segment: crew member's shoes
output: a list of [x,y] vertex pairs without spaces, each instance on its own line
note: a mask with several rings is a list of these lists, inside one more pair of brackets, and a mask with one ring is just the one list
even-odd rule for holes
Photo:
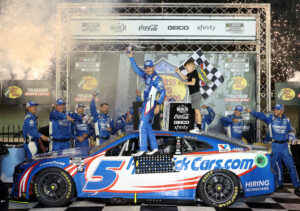
[[145,154],[145,151],[139,151],[136,153],[132,154],[132,156],[141,156]]
[[198,127],[197,127],[195,128],[194,129],[189,131],[190,133],[197,134],[201,134],[201,129],[200,131]]
[[148,155],[155,155],[158,151],[158,149],[153,149],[153,150],[146,153]]
[[295,194],[296,195],[300,197],[300,187],[296,187],[298,188],[295,188],[294,192]]
[[276,191],[280,191],[283,190],[283,185],[280,185],[276,187]]

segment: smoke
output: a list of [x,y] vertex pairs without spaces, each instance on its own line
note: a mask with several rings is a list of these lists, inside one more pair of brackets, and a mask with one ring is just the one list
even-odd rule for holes
[[56,24],[56,0],[49,1],[49,0],[9,0],[2,2],[2,6],[0,24],[0,76],[2,80],[6,80],[10,79],[19,80],[25,79],[30,80],[47,79],[50,69],[53,64],[53,57],[55,57],[56,43],[56,35],[57,31]]
[[294,73],[294,77],[289,79],[288,81],[291,82],[300,82],[300,71],[295,71]]

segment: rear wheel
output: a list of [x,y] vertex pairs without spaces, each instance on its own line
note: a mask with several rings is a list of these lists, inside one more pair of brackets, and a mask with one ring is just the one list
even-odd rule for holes
[[224,170],[214,170],[205,174],[201,179],[199,183],[197,188],[197,192],[199,196],[203,201],[207,205],[217,207],[225,207],[229,206],[235,202],[238,196],[239,192],[239,181],[237,177],[232,173],[228,171]]
[[62,206],[68,203],[74,196],[75,190],[75,186],[72,177],[64,171],[60,169],[56,168],[47,168],[40,172],[37,176],[34,182],[34,191],[35,195],[39,202],[46,206],[57,207]]

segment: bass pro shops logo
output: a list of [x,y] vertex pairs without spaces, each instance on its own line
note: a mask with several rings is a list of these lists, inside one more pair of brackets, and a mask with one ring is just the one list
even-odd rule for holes
[[13,99],[18,98],[22,96],[23,92],[21,88],[17,86],[9,86],[6,90],[4,94],[5,96],[6,97],[11,98]]

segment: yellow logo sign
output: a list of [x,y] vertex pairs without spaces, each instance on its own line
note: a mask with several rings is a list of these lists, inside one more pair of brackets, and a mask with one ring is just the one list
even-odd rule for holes
[[246,88],[247,86],[247,80],[245,78],[241,77],[233,77],[232,79],[233,83],[232,88],[234,90],[242,90]]
[[5,92],[4,94],[6,97],[14,99],[17,98],[21,97],[23,92],[21,88],[17,86],[9,86]]
[[98,82],[96,78],[91,76],[83,76],[80,81],[78,85],[78,87],[83,89],[86,90],[91,90],[97,88],[98,84]]
[[166,91],[166,95],[165,100],[167,101],[170,99],[174,99],[177,101],[181,101],[185,98],[186,94],[186,86],[182,84],[178,84],[180,80],[176,77],[168,75],[160,75],[163,81],[164,87]]
[[295,96],[296,94],[294,90],[290,88],[283,88],[279,91],[278,96],[278,98],[284,100],[292,100]]

